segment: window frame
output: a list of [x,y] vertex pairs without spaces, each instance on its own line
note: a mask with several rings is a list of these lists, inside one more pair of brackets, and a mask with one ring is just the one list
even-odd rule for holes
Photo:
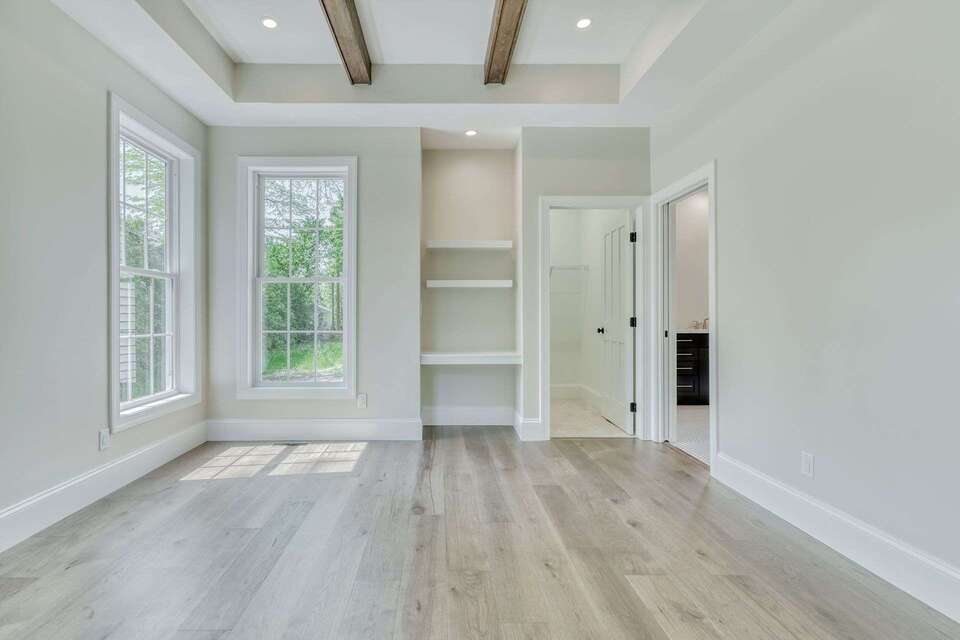
[[[166,279],[170,281],[170,298],[166,302],[170,332],[155,335],[171,335],[171,343],[176,342],[178,333],[177,302],[178,287],[179,243],[177,238],[179,203],[175,194],[179,194],[179,165],[178,160],[145,140],[125,126],[121,126],[117,141],[118,146],[124,139],[131,142],[147,153],[165,161],[167,177],[164,185],[166,209],[164,252],[165,271],[150,268],[147,246],[143,247],[145,267],[130,267],[122,264],[124,240],[121,217],[123,208],[130,205],[124,202],[124,207],[117,205],[117,238],[119,246],[116,265],[121,283],[125,274],[156,279]],[[139,407],[159,402],[178,394],[177,349],[171,344],[170,366],[172,381],[171,389],[128,401],[118,400],[121,414],[134,411]],[[150,314],[150,340],[151,378],[154,374],[153,361],[153,307],[151,303]],[[118,357],[120,348],[119,321],[118,317]],[[118,154],[118,186],[121,161]],[[148,215],[149,205],[145,203],[144,215]],[[144,239],[146,243],[146,227]]]
[[[199,377],[198,342],[200,331],[197,298],[199,291],[196,212],[198,208],[199,187],[198,182],[199,151],[111,92],[110,97],[109,237],[110,251],[109,388],[110,430],[115,433],[156,418],[201,403],[201,388]],[[171,363],[172,389],[126,402],[121,400],[120,388],[121,272],[152,277],[168,277],[171,283],[170,298],[167,302],[171,333]],[[122,266],[122,235],[120,192],[120,144],[123,137],[167,162],[167,211],[166,264],[163,272],[148,268]],[[151,335],[153,330],[151,309]]]
[[[246,209],[238,227],[238,362],[237,399],[351,399],[356,397],[357,360],[356,267],[357,245],[357,158],[353,156],[330,157],[238,157],[237,190],[237,205]],[[343,307],[342,347],[344,356],[342,381],[336,384],[291,382],[279,383],[261,381],[260,360],[262,347],[260,286],[262,278],[261,273],[263,256],[264,226],[259,187],[262,177],[279,177],[302,176],[318,177],[331,176],[343,177],[345,181],[343,223],[343,264],[341,280]]]

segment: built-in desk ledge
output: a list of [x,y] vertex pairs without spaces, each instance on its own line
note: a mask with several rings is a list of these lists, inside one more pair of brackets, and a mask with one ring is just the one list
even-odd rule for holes
[[513,288],[513,280],[426,280],[426,288]]
[[421,365],[521,365],[521,356],[520,352],[496,351],[489,352],[425,352],[421,354]]
[[446,249],[469,250],[509,250],[513,248],[513,242],[510,240],[428,240],[425,246],[429,249]]

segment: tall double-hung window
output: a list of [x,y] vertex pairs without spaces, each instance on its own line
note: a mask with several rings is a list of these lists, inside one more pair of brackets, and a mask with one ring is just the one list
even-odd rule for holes
[[248,337],[241,356],[240,395],[288,397],[346,397],[353,394],[355,370],[354,307],[355,277],[355,159],[327,158],[320,164],[274,159],[267,165],[256,165],[268,159],[241,159],[242,174],[248,183],[249,237],[244,244],[249,248],[247,298],[243,314],[250,324],[245,332]]
[[174,247],[170,241],[174,214],[171,197],[175,189],[176,174],[173,160],[128,132],[121,132],[119,143],[118,200],[119,228],[119,397],[121,408],[160,399],[175,392],[176,382],[174,342],[176,323],[173,312],[176,280]]
[[111,294],[111,429],[119,430],[200,401],[196,362],[197,317],[196,308],[197,276],[195,266],[195,209],[198,151],[116,96],[111,94]]

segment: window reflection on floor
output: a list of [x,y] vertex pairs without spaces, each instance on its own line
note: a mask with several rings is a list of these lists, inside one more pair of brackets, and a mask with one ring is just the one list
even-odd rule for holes
[[334,443],[321,443],[298,446],[268,473],[271,475],[287,475],[352,472],[368,444],[364,442],[336,442]]
[[197,480],[253,477],[287,447],[280,445],[259,445],[255,446],[236,446],[228,448],[180,480]]
[[281,453],[289,451],[285,457],[280,458],[274,466],[267,471],[267,475],[278,476],[313,474],[347,473],[353,471],[367,446],[367,442],[333,442],[329,443],[314,443],[294,446],[278,445],[231,446],[182,478],[183,481],[238,478],[248,478],[254,476],[276,460]]

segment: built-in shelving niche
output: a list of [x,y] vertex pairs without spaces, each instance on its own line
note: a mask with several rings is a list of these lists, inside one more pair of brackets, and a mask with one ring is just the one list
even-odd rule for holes
[[516,276],[519,257],[519,225],[514,196],[515,154],[513,150],[424,150],[423,155],[423,210],[421,375],[423,424],[476,425],[512,424],[515,411],[516,383],[522,361],[516,331],[518,325]]
[[445,280],[426,280],[426,288],[457,288],[461,289],[480,288],[513,288],[513,280],[483,280],[475,279],[453,280],[443,279]]
[[421,356],[421,365],[518,365],[522,362],[520,352],[466,352],[462,353],[452,352],[423,352]]
[[425,247],[429,250],[510,250],[513,248],[513,240],[428,240]]

